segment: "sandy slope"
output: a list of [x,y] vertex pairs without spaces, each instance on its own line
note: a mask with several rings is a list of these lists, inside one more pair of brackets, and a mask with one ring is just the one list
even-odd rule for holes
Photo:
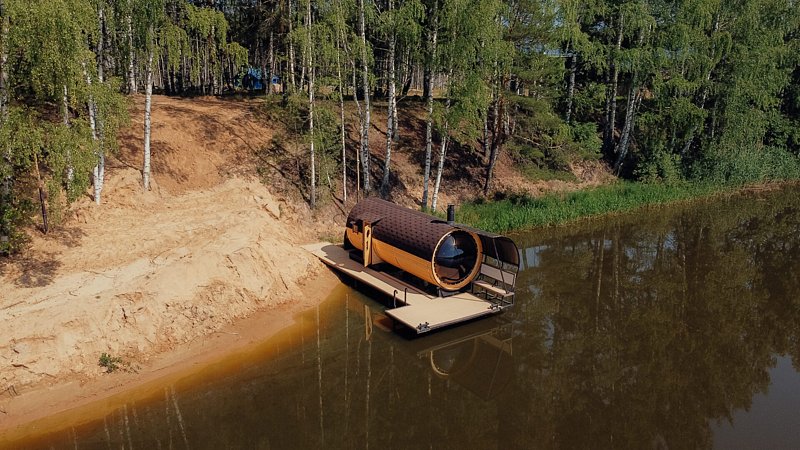
[[46,237],[36,236],[25,258],[0,266],[0,324],[0,394],[12,385],[15,392],[24,392],[28,386],[72,379],[85,380],[99,376],[98,358],[104,351],[137,365],[145,364],[150,357],[210,333],[257,310],[274,306],[300,296],[298,285],[321,268],[314,259],[295,246],[301,238],[286,224],[303,211],[294,211],[289,202],[274,198],[259,181],[230,162],[247,158],[250,146],[263,144],[272,133],[246,117],[255,113],[255,102],[225,102],[213,99],[183,100],[157,97],[154,107],[154,128],[153,144],[155,183],[152,192],[141,193],[138,154],[140,121],[134,120],[129,133],[123,136],[119,160],[110,164],[103,205],[98,207],[83,199],[64,229]]

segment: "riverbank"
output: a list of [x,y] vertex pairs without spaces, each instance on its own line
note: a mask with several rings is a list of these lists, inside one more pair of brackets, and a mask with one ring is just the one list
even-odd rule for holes
[[533,228],[559,225],[583,219],[627,212],[647,207],[652,207],[685,201],[707,199],[718,195],[753,190],[766,190],[800,183],[798,180],[786,180],[743,185],[718,185],[702,183],[660,184],[637,183],[620,181],[616,183],[569,192],[558,192],[546,194],[535,198],[526,194],[508,195],[495,201],[471,201],[460,206],[458,214],[459,221],[484,230],[499,233],[524,230]]
[[203,373],[211,367],[229,361],[238,361],[236,354],[247,355],[268,339],[295,324],[300,314],[320,304],[339,286],[338,279],[329,271],[322,271],[302,285],[295,301],[264,309],[227,325],[214,332],[178,346],[153,358],[131,370],[121,370],[88,380],[74,380],[35,385],[30,389],[21,389],[15,393],[7,391],[0,395],[0,447],[30,435],[61,429],[98,418],[137,398],[144,398],[182,379]]
[[[153,175],[151,191],[142,193],[141,184],[141,102],[137,102],[134,124],[120,136],[120,153],[108,159],[102,205],[96,205],[84,196],[71,207],[61,225],[45,235],[32,228],[30,242],[22,255],[0,261],[0,391],[0,430],[121,391],[171,371],[170,366],[186,367],[237,347],[239,340],[260,339],[290,323],[293,315],[319,301],[335,278],[314,286],[327,273],[315,258],[297,246],[316,240],[319,229],[330,229],[333,218],[316,219],[302,201],[266,187],[255,173],[252,149],[268,145],[274,130],[257,116],[258,103],[234,102],[211,98],[189,100],[159,97],[154,102]],[[113,374],[99,364],[102,354],[119,367]]]

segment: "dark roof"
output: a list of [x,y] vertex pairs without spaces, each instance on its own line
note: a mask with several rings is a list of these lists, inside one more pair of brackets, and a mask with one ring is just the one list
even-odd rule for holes
[[373,236],[386,243],[424,259],[430,260],[437,245],[443,236],[457,228],[472,232],[479,236],[485,254],[509,264],[519,266],[519,255],[517,247],[512,240],[504,236],[484,231],[461,224],[451,225],[434,216],[377,198],[372,197],[361,200],[351,211],[346,222],[349,228],[354,224],[365,221],[372,224]]
[[456,228],[434,216],[417,211],[377,198],[367,198],[360,201],[351,211],[347,220],[348,228],[355,223],[365,221],[371,223],[374,238],[424,259],[430,260],[438,243],[444,235]]

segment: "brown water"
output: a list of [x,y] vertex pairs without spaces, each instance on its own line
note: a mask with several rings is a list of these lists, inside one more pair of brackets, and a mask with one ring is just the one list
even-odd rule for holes
[[742,196],[588,222],[575,226],[513,236],[521,249],[524,267],[517,284],[517,306],[501,315],[412,340],[385,330],[381,304],[343,285],[330,300],[302,316],[299,324],[252,351],[131,401],[102,418],[35,435],[18,448],[457,448],[590,448],[594,449],[779,448],[800,448],[800,209],[800,190],[791,190]]

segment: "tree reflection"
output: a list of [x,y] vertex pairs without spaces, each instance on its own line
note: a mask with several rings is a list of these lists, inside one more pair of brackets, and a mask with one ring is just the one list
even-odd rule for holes
[[[509,395],[508,400],[526,399],[520,409],[531,408],[533,423],[521,428],[526,433],[514,442],[547,442],[544,447],[589,448],[640,448],[646,444],[676,448],[710,447],[713,440],[708,426],[712,419],[729,419],[734,409],[749,408],[753,394],[765,391],[769,383],[768,370],[775,365],[774,354],[792,353],[797,368],[799,318],[800,222],[795,191],[770,196],[768,203],[758,198],[736,198],[723,202],[682,208],[678,212],[638,215],[528,238],[522,247],[539,246],[538,265],[522,272],[518,289],[537,292],[534,311],[513,312],[525,315],[534,339],[520,339],[522,348],[543,334],[551,334],[544,359],[515,354],[519,359],[540,363],[527,369],[522,377],[531,380],[516,387],[525,395]],[[538,355],[542,350],[533,347],[530,355]]]

